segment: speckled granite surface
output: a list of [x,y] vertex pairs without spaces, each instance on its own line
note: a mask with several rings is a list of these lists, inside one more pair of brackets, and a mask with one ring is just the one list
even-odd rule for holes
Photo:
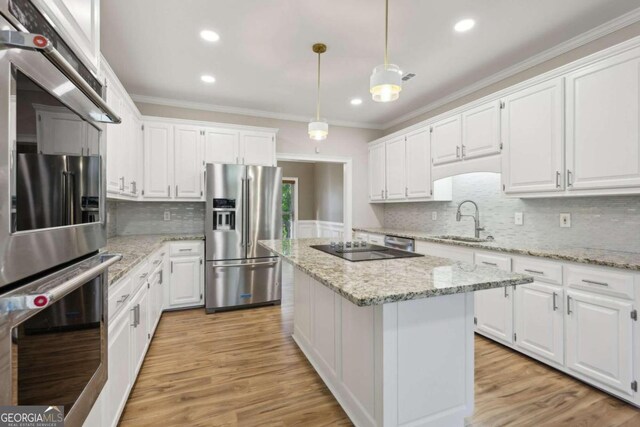
[[[411,238],[423,241],[453,245],[509,253],[547,258],[557,260],[605,266],[624,269],[640,270],[640,253],[589,248],[548,246],[548,247],[536,245],[531,247],[521,244],[513,244],[498,240],[491,242],[464,242],[441,239],[427,233],[406,230],[373,228],[352,228],[356,231]],[[631,240],[639,237],[629,236]]]
[[122,260],[115,264],[109,268],[109,285],[114,283],[129,272],[147,257],[160,248],[164,243],[172,241],[193,240],[204,240],[204,235],[192,235],[170,234],[168,235],[136,235],[120,236],[108,238],[106,246],[104,250],[110,253],[118,253],[123,255]]
[[534,280],[528,276],[506,272],[490,267],[476,266],[455,262],[447,259],[427,256],[423,257],[361,262],[350,262],[312,248],[309,246],[329,243],[329,239],[298,239],[294,240],[277,240],[259,241],[260,244],[278,254],[285,260],[341,295],[358,306],[365,306],[444,295],[529,283]]

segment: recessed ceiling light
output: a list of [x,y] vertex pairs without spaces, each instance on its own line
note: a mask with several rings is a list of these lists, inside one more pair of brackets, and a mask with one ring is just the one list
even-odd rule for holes
[[471,29],[475,26],[475,21],[472,19],[463,19],[456,23],[454,27],[455,31],[460,32],[465,32]]
[[219,41],[220,37],[216,32],[209,30],[205,30],[201,31],[200,36],[205,40],[210,42],[214,42]]
[[202,81],[206,83],[213,83],[216,81],[214,76],[208,75],[202,75],[201,78]]
[[361,105],[363,101],[362,100],[361,98],[354,98],[350,100],[350,104],[355,106],[360,105]]

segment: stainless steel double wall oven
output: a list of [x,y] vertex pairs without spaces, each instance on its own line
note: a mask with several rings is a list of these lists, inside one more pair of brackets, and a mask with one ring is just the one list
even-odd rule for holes
[[107,373],[107,321],[106,316],[107,268],[120,257],[101,254],[100,250],[106,244],[104,123],[117,123],[121,120],[111,111],[102,98],[103,86],[77,58],[47,20],[29,0],[0,0],[0,405],[64,405],[66,426],[81,425],[106,381]]

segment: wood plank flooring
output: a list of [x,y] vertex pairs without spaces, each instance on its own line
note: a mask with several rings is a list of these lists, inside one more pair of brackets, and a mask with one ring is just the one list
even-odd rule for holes
[[[121,419],[121,426],[305,426],[351,425],[348,418],[291,338],[293,312],[292,307],[291,270],[285,267],[283,278],[284,286],[283,305],[207,315],[200,309],[164,313],[138,378]],[[509,349],[477,335],[476,340],[476,410],[468,426],[640,426],[640,410]]]

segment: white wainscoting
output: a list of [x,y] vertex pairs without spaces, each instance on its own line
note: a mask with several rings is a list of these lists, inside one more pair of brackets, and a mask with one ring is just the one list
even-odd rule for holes
[[326,221],[310,220],[299,220],[297,227],[297,234],[296,238],[314,238],[318,237],[323,238],[330,238],[343,239],[344,223]]

